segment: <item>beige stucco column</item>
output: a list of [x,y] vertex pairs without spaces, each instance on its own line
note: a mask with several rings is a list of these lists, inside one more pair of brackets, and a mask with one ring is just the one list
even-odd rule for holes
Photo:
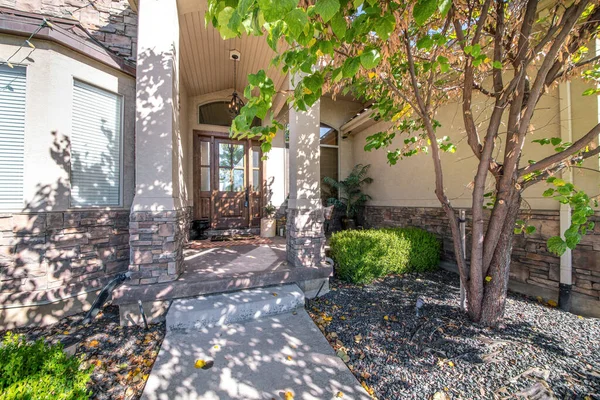
[[133,284],[149,284],[165,282],[177,279],[183,268],[183,245],[186,240],[189,220],[189,210],[181,197],[180,183],[182,175],[181,140],[179,109],[179,74],[178,69],[179,47],[179,26],[177,2],[173,0],[140,0],[138,4],[138,47],[136,89],[136,191],[130,216],[130,268]]
[[[287,256],[289,264],[300,267],[310,267],[320,264],[324,254],[323,212],[320,197],[320,103],[318,102],[306,111],[297,111],[292,108],[289,113],[289,195],[287,217]],[[294,87],[294,79],[292,76],[289,87]]]

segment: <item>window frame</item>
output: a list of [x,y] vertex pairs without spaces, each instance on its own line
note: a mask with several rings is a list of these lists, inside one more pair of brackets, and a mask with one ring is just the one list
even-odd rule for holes
[[[124,110],[125,104],[125,95],[106,88],[97,84],[93,83],[88,80],[72,76],[71,120],[71,129],[69,139],[69,152],[70,156],[69,161],[69,209],[83,210],[87,209],[96,210],[101,209],[124,208],[124,142],[125,114]],[[119,150],[119,198],[117,204],[105,205],[81,205],[73,204],[72,188],[72,176],[73,172],[72,163],[72,140],[73,136],[74,90],[76,82],[78,82],[116,96],[120,99],[120,127]]]

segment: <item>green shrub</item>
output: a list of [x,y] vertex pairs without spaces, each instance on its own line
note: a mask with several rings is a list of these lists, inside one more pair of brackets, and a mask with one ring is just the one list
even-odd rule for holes
[[417,228],[387,228],[379,230],[356,230],[344,231],[333,234],[330,240],[331,254],[336,263],[336,273],[341,279],[355,283],[368,283],[376,278],[393,273],[419,272],[437,268],[439,263],[440,243],[432,234]]
[[0,346],[0,400],[26,399],[37,400],[79,400],[88,399],[91,394],[86,387],[87,382],[89,381],[92,369],[82,370],[78,358],[65,355],[61,344],[49,346],[41,339],[33,343],[27,343],[23,336],[7,333]]

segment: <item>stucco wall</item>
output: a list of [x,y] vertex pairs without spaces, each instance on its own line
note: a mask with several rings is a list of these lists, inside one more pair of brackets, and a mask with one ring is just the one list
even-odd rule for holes
[[137,15],[131,9],[127,0],[96,0],[92,1],[72,0],[0,0],[0,7],[8,7],[16,10],[64,18],[76,20],[97,39],[117,54],[132,60],[136,59],[137,38]]
[[[129,235],[128,231],[129,209],[133,199],[135,174],[134,165],[135,82],[134,78],[53,43],[35,40],[36,49],[24,63],[26,71],[24,206],[21,213],[0,213],[0,327],[7,327],[32,323],[51,323],[61,317],[88,308],[96,294],[116,273],[126,271],[129,263]],[[74,78],[123,96],[122,191],[122,207],[102,208],[70,208],[69,150]],[[13,53],[24,39],[0,34],[0,59],[5,59]],[[24,57],[20,52],[15,58],[20,60]]]
[[[394,166],[387,164],[386,149],[365,152],[364,147],[368,136],[386,129],[388,125],[382,122],[374,125],[352,136],[355,163],[371,164],[370,174],[375,181],[364,190],[374,198],[369,205],[386,206],[406,206],[439,207],[439,202],[434,193],[434,180],[433,163],[429,154],[420,154],[401,160]],[[441,158],[444,170],[444,181],[448,196],[456,207],[468,207],[471,202],[471,190],[468,185],[474,178],[476,171],[476,160],[466,142],[461,106],[457,103],[453,103],[440,108],[437,118],[442,125],[438,130],[438,137],[449,136],[458,148],[455,154],[442,153]],[[528,160],[538,160],[554,152],[551,146],[541,146],[531,140],[547,137],[561,137],[560,102],[558,88],[542,99],[534,116],[532,124],[535,129],[526,139],[521,165],[525,165]],[[581,97],[582,86],[579,82],[571,85],[573,134],[574,140],[586,133],[589,128],[598,122],[598,107],[596,98]],[[530,208],[543,210],[558,209],[560,204],[554,200],[542,197],[542,192],[548,187],[544,184],[537,184],[525,191],[524,196]],[[597,194],[600,182],[600,174],[582,170],[574,173],[574,184],[586,190],[592,195]],[[481,126],[485,127],[489,111],[493,106],[489,100],[480,97],[475,100],[475,119]],[[406,137],[398,135],[389,149],[401,148]],[[586,161],[586,166],[598,170],[598,159]],[[499,146],[504,147],[505,134],[500,134]],[[501,153],[497,156],[501,159]]]

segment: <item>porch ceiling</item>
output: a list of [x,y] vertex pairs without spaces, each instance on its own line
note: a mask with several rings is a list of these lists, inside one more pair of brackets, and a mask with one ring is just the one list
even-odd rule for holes
[[248,83],[247,76],[262,69],[273,79],[276,89],[280,90],[287,77],[269,65],[274,53],[267,44],[264,36],[260,37],[247,36],[227,40],[223,40],[217,30],[211,26],[205,27],[204,16],[207,6],[206,0],[179,0],[178,5],[180,16],[180,39],[181,67],[182,79],[189,95],[194,96],[202,95],[233,88],[233,62],[229,58],[229,50],[238,50],[242,54],[238,65],[237,82],[237,89],[240,94]]

